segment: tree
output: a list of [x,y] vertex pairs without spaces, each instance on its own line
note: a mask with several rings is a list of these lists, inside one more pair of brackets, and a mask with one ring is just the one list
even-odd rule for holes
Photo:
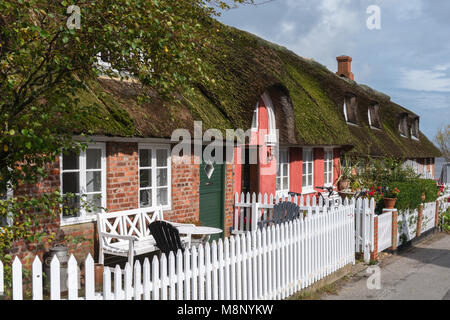
[[442,125],[438,130],[434,139],[435,142],[438,146],[442,153],[444,158],[446,158],[446,161],[450,161],[450,125]]
[[[212,18],[235,3],[248,3],[248,0],[90,0],[2,0],[0,4],[0,196],[9,188],[14,189],[20,184],[34,184],[47,175],[46,165],[55,161],[63,149],[80,149],[86,146],[72,139],[74,131],[84,132],[80,120],[85,115],[76,96],[77,91],[91,81],[95,81],[100,73],[123,79],[129,77],[136,79],[144,86],[149,86],[164,99],[176,99],[175,93],[197,81],[209,81],[207,74],[208,66],[201,58],[220,33],[220,25]],[[0,200],[0,219],[11,218],[14,224],[0,226],[0,261],[13,241],[29,236],[36,236],[43,215],[57,216],[64,200],[57,191],[48,194]],[[110,65],[105,69],[99,62],[99,56]]]

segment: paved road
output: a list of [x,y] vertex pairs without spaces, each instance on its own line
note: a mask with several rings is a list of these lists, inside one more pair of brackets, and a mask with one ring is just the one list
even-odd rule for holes
[[321,299],[328,300],[408,300],[412,299],[431,300],[450,300],[450,235],[442,234],[438,234],[406,251],[394,256],[388,257],[380,263],[381,269],[381,288],[378,290],[369,290],[367,287],[367,280],[372,274],[365,270],[356,275],[349,280],[344,282],[337,292],[337,295],[324,295]]

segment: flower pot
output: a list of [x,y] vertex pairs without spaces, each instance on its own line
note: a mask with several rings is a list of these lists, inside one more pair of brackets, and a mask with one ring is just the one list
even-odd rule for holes
[[440,189],[437,193],[438,198],[441,194],[441,190]]
[[340,179],[338,186],[339,190],[344,190],[348,189],[350,184],[350,180],[348,179],[342,179],[341,181]]
[[394,209],[395,205],[397,199],[395,198],[383,198],[384,202],[385,209]]

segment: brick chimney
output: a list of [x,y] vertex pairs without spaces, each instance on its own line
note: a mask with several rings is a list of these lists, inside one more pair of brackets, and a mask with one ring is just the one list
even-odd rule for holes
[[354,75],[351,71],[351,66],[352,58],[348,56],[340,56],[336,58],[338,62],[338,70],[337,75],[342,76],[344,76],[352,80],[354,80]]

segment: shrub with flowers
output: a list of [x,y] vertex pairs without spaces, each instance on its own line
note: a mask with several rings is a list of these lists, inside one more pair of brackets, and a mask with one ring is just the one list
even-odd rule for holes
[[400,193],[400,190],[396,187],[392,188],[394,189],[386,188],[385,196],[383,197],[388,198],[397,198]]

